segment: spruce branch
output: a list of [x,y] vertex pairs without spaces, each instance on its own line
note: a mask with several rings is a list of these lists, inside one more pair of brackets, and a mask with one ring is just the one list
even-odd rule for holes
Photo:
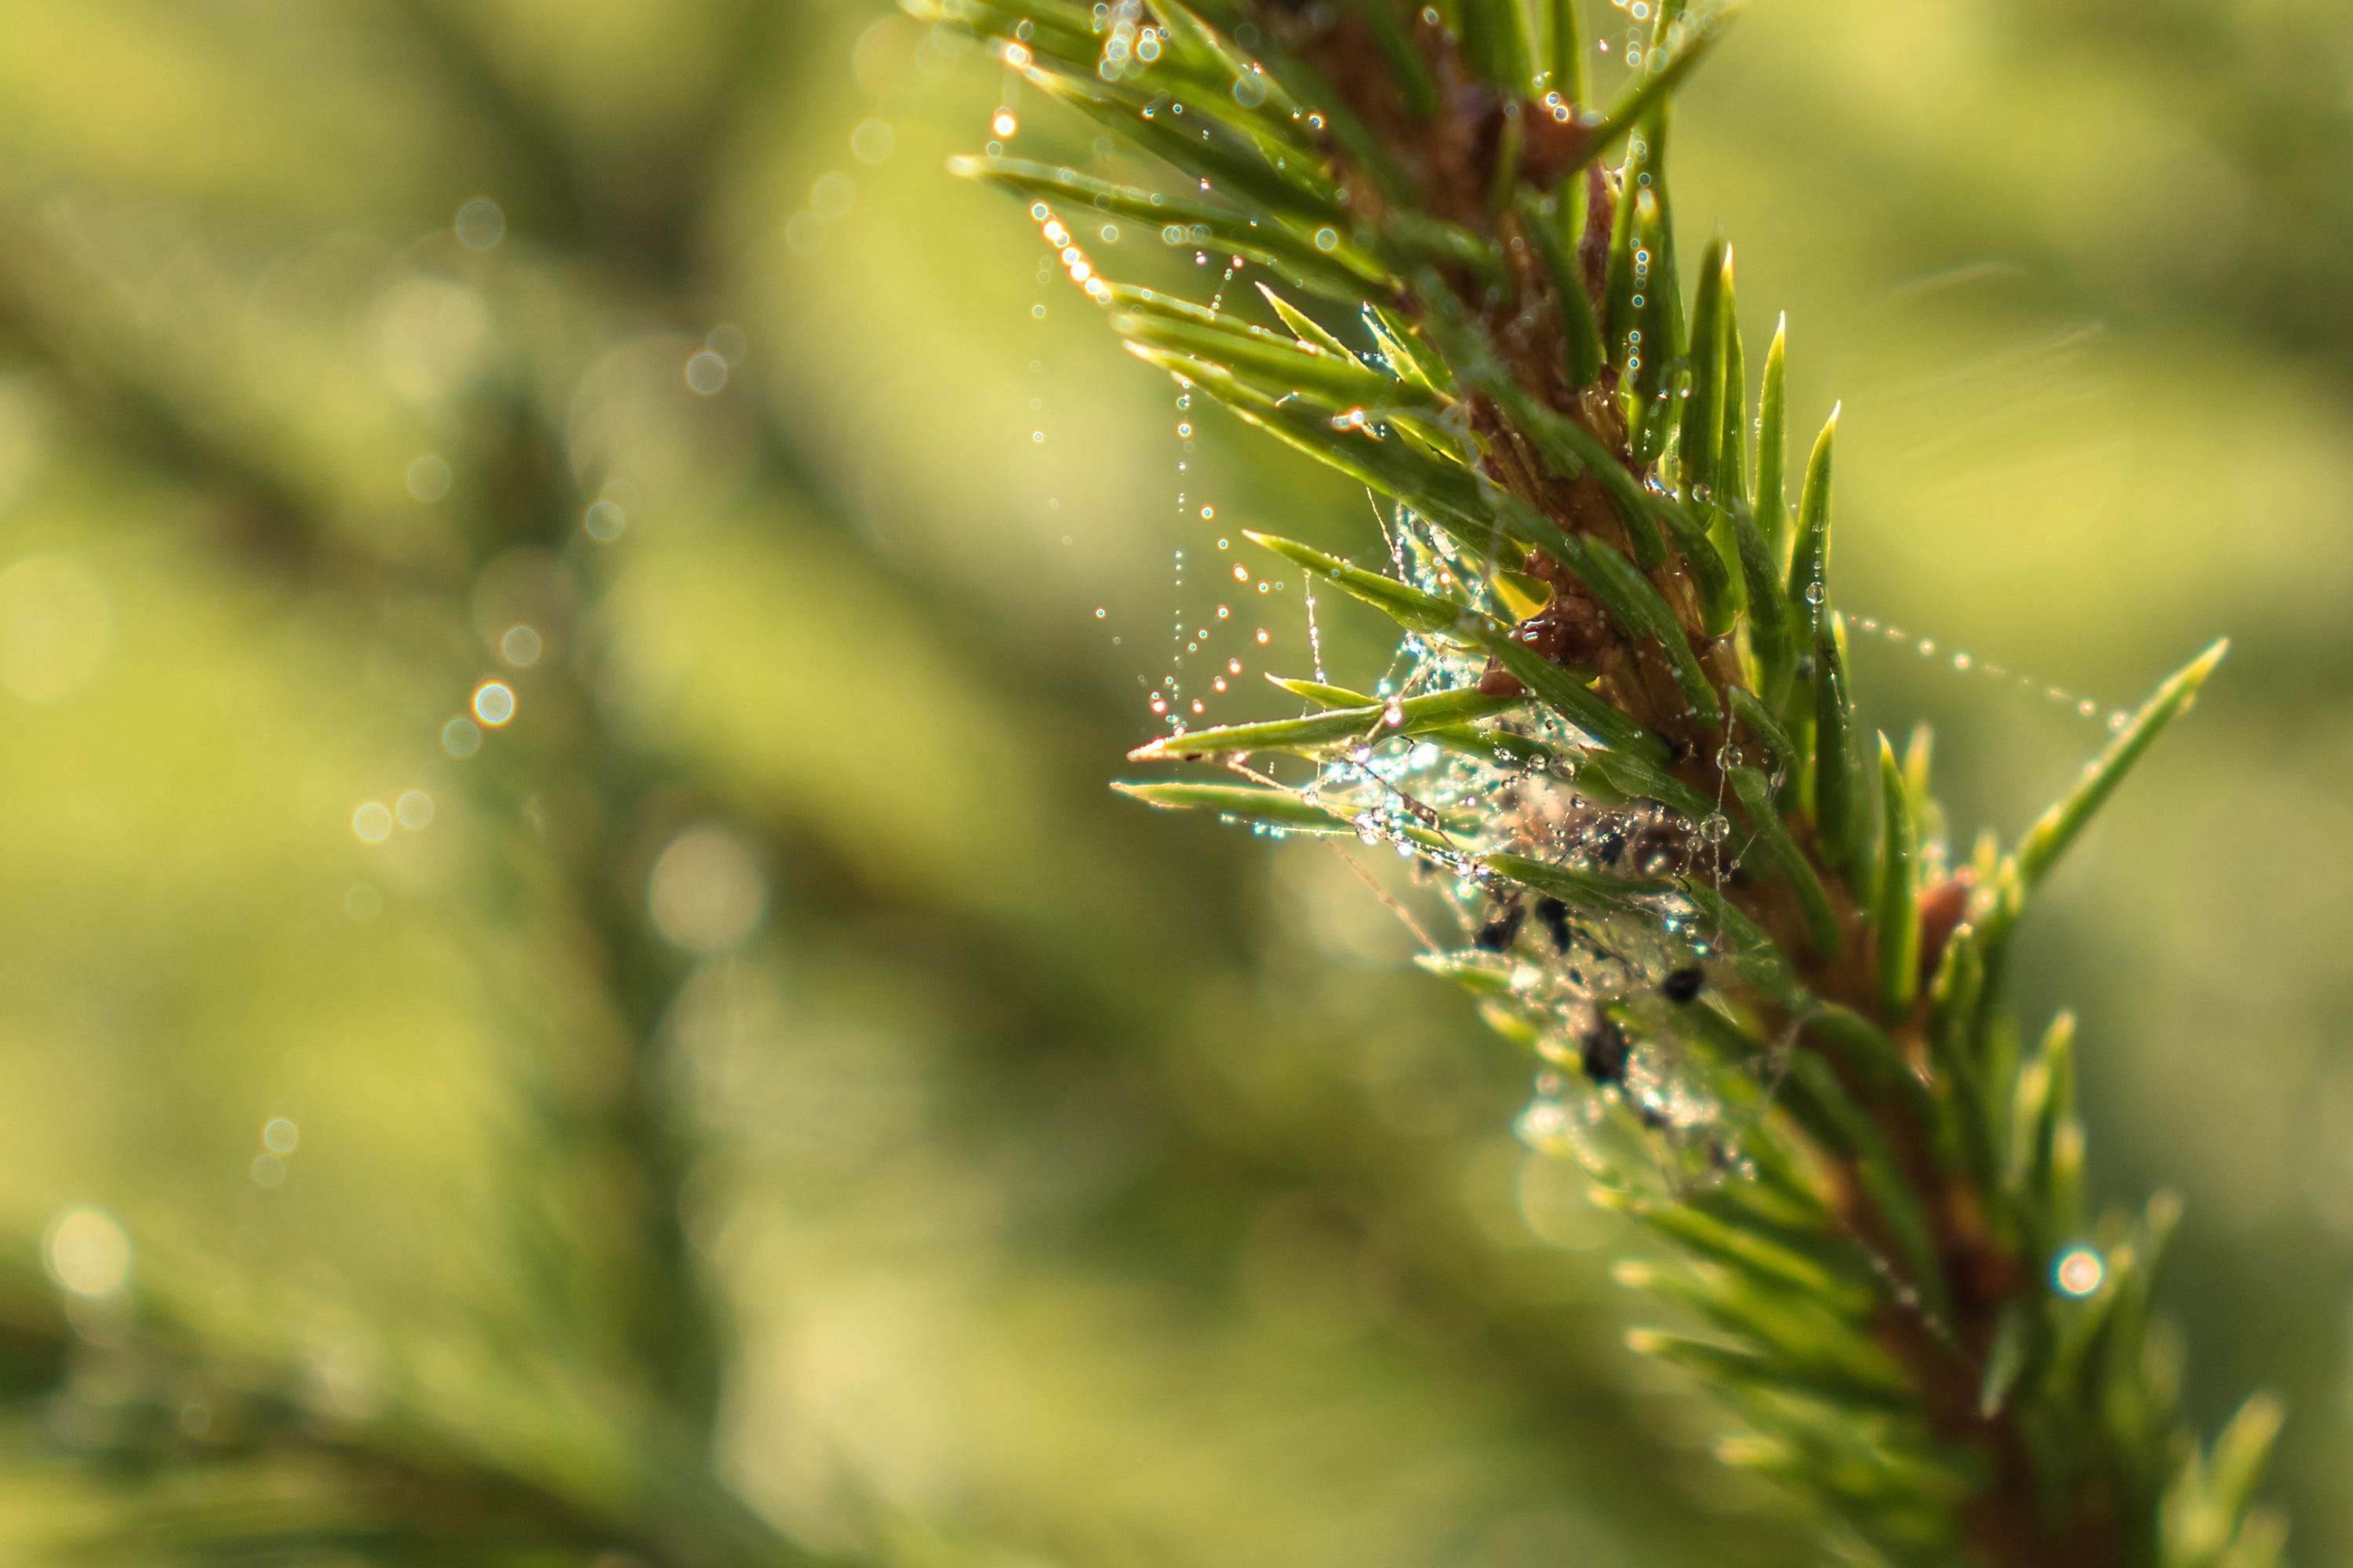
[[[593,784],[596,810],[558,822],[554,845],[520,858],[585,938],[580,959],[631,1052],[607,1092],[586,1103],[539,1082],[528,1086],[553,1145],[588,1150],[639,1185],[614,1195],[598,1171],[575,1197],[627,1220],[600,1239],[608,1256],[570,1261],[594,1278],[584,1300],[552,1303],[539,1329],[571,1353],[565,1363],[501,1367],[512,1382],[470,1405],[408,1386],[359,1415],[320,1405],[313,1346],[225,1341],[164,1282],[142,1278],[120,1333],[91,1334],[69,1321],[36,1265],[0,1259],[1,1407],[87,1381],[116,1391],[92,1432],[66,1449],[127,1485],[96,1535],[72,1543],[76,1553],[189,1557],[322,1549],[470,1555],[566,1547],[585,1552],[620,1546],[680,1568],[755,1568],[811,1561],[742,1503],[712,1473],[710,1448],[723,1344],[719,1319],[685,1231],[680,1198],[692,1152],[666,1099],[659,1054],[679,967],[647,929],[638,898],[639,848],[627,831],[657,791],[673,812],[693,794],[586,719],[588,693],[559,673],[533,692],[551,710],[574,709],[549,756],[484,766],[473,783],[497,816],[519,821],[535,779],[561,772]],[[393,592],[445,590],[446,584],[337,542],[318,501],[294,505],[295,480],[143,384],[111,385],[83,353],[80,395],[163,471],[206,486],[231,515],[269,524],[271,569],[327,601],[367,608]],[[528,1204],[505,1214],[518,1252],[543,1254],[552,1243]],[[213,1414],[202,1446],[181,1438],[174,1416],[193,1395]],[[187,1467],[196,1478],[164,1489],[137,1484],[163,1464]],[[491,535],[459,571],[469,581],[505,540]],[[427,664],[448,658],[444,639],[403,651]],[[568,518],[575,510],[565,496],[523,511]],[[466,688],[470,664],[444,672],[453,690]]]
[[[1649,1224],[1686,1260],[1623,1276],[1707,1325],[1706,1335],[1644,1330],[1632,1343],[1714,1387],[1740,1424],[1719,1451],[1817,1503],[1834,1542],[1871,1561],[2256,1565],[2275,1559],[2282,1529],[2253,1499],[2276,1409],[2258,1398],[2202,1451],[2177,1415],[2178,1364],[2152,1326],[2151,1285],[2177,1207],[2162,1195],[2137,1218],[2086,1214],[2071,1025],[2026,1045],[2001,997],[2009,946],[2033,889],[2216,666],[2220,642],[2175,674],[2018,846],[1953,864],[1922,738],[1904,750],[1858,727],[1829,571],[1836,414],[1787,495],[1786,334],[1776,332],[1750,419],[1730,244],[1718,237],[1683,279],[1666,162],[1673,96],[1725,28],[1727,13],[1666,4],[1633,77],[1607,107],[1584,102],[1576,5],[1464,0],[1440,7],[1247,5],[1209,21],[1176,1],[910,0],[911,10],[989,36],[1004,61],[1165,168],[1160,185],[1125,185],[998,155],[955,165],[1014,190],[1137,355],[1395,504],[1397,576],[1270,535],[1253,539],[1396,620],[1410,679],[1385,702],[1314,683],[1286,683],[1325,712],[1161,737],[1134,758],[1245,766],[1251,781],[1124,785],[1150,805],[1209,810],[1277,834],[1352,835],[1408,852],[1462,937],[1426,963],[1478,995],[1482,1017],[1545,1064],[1525,1135],[1584,1164],[1602,1200]],[[1166,239],[1264,268],[1303,301],[1267,289],[1271,324],[1101,276],[1066,221],[1090,207],[1159,225]],[[1335,305],[1366,326],[1358,348],[1303,303]],[[1247,762],[1306,757],[1314,774],[1289,784]]]
[[[744,1510],[697,1431],[648,1390],[694,1387],[706,1348],[636,1311],[626,1346],[605,1318],[610,1287],[668,1292],[630,1219],[676,1215],[666,1163],[639,1166],[619,1128],[659,1126],[659,1104],[576,1100],[578,1035],[544,1026],[550,1001],[595,1037],[655,1044],[641,1024],[666,994],[659,946],[641,940],[640,874],[620,836],[570,832],[587,776],[609,823],[652,793],[685,816],[715,807],[792,879],[777,891],[795,949],[877,957],[872,931],[888,911],[887,960],[970,1015],[955,1043],[1039,1106],[1067,1095],[1055,1069],[1037,1074],[1039,1018],[1067,1035],[1137,1041],[1172,1150],[1150,1153],[1145,1192],[1195,1192],[1207,1170],[1238,1205],[1312,1191],[1351,1215],[1374,1192],[1380,1253],[1433,1322],[1480,1326],[1469,1400],[1525,1409],[1524,1446],[1582,1476],[1602,1517],[1667,1552],[1773,1551],[1782,1531],[1683,1508],[1681,1457],[1608,1415],[1641,1406],[1594,1336],[1561,1336],[1557,1259],[1514,1259],[1500,1280],[1481,1216],[1456,1203],[1455,1149],[1343,1100],[1309,1109],[1253,1095],[1235,1107],[1167,1091],[1197,1072],[1183,1053],[1203,998],[1239,980],[1200,916],[1072,929],[1000,881],[972,900],[938,856],[912,888],[849,852],[872,819],[797,795],[727,748],[771,730],[739,721],[716,755],[633,756],[574,707],[579,694],[539,687],[495,751],[460,765],[480,819],[548,822],[482,848],[493,882],[468,888],[475,911],[561,923],[571,969],[501,976],[492,1018],[515,1096],[535,1108],[479,1196],[525,1266],[463,1302],[491,1321],[451,1324],[361,1287],[301,1302],[247,1275],[248,1310],[226,1320],[207,1291],[179,1291],[143,1222],[128,1337],[94,1341],[36,1266],[14,1268],[0,1293],[0,1434],[15,1443],[8,1542],[63,1543],[74,1558],[470,1560],[620,1555],[651,1564],[796,1562],[793,1546]],[[454,493],[424,518],[441,554],[387,521],[366,419],[287,418],[288,404],[330,403],[371,370],[357,334],[318,334],[300,371],[253,362],[242,312],[122,310],[195,272],[244,300],[305,217],[82,172],[66,143],[5,198],[0,341],[55,412],[60,453],[97,451],[174,558],[331,633],[322,640],[462,687],[481,671],[463,610],[476,569],[510,544],[557,547],[585,496],[553,480],[564,391],[618,337],[710,320],[709,211],[744,151],[744,94],[767,86],[776,57],[742,38],[680,137],[580,132],[462,6],[404,0],[355,9],[420,77],[330,96],[374,110],[379,88],[415,90],[412,112],[479,131],[513,226],[504,248],[472,259],[420,229],[410,166],[336,191],[337,214],[396,245],[386,278],[438,277],[480,289],[502,344],[537,345],[533,370],[434,407],[430,444],[453,441]],[[1008,678],[989,639],[958,635],[955,586],[930,570],[892,578],[844,551],[849,582],[930,610],[920,628],[876,617],[796,673],[829,687],[846,664],[878,688],[864,637],[973,683]],[[460,1390],[401,1396],[398,1351],[381,1364],[383,1402],[356,1415],[321,1387],[321,1354],[344,1330],[461,1362]],[[814,534],[850,511],[817,462],[797,460],[789,397],[770,407],[749,515],[806,511]],[[83,1510],[62,1538],[13,1508],[20,1496]],[[833,610],[839,578],[767,599],[798,612]],[[515,312],[496,281],[512,270],[559,318]],[[725,1],[707,9],[783,31],[798,14]],[[116,222],[171,238],[159,250],[103,242]],[[100,225],[79,247],[47,220],[80,210]],[[1012,717],[1003,732],[1027,749],[1051,745],[1051,731]],[[610,1175],[643,1176],[648,1203],[614,1203]],[[182,1425],[193,1393],[211,1423],[200,1438]],[[651,1089],[647,1075],[611,1073],[597,1086]],[[1444,370],[1429,360],[1405,384],[1427,391]],[[312,1305],[332,1319],[324,1347],[311,1335]],[[373,283],[338,308],[364,313]]]
[[[692,779],[617,738],[595,715],[594,661],[552,662],[536,672],[531,699],[548,712],[520,756],[483,755],[469,779],[492,819],[546,830],[513,845],[512,895],[553,906],[625,1059],[586,1092],[523,1072],[543,1146],[512,1151],[538,1182],[554,1167],[582,1188],[565,1196],[610,1217],[586,1257],[543,1229],[544,1199],[500,1210],[518,1255],[563,1259],[531,1306],[561,1368],[530,1361],[475,1409],[407,1397],[363,1418],[322,1421],[303,1346],[226,1343],[163,1287],[142,1280],[121,1335],[92,1338],[69,1323],[37,1268],[9,1258],[0,1269],[0,1337],[12,1376],[0,1379],[0,1407],[22,1406],[82,1377],[123,1383],[125,1413],[69,1450],[127,1484],[103,1531],[77,1549],[196,1555],[316,1547],[470,1553],[623,1545],[657,1562],[732,1568],[808,1560],[717,1478],[712,1451],[725,1332],[686,1224],[682,1194],[696,1150],[668,1095],[664,1025],[685,967],[648,926],[642,901],[645,826],[713,806]],[[563,469],[564,412],[543,392],[577,376],[574,344],[470,388],[468,504],[442,550],[419,550],[370,531],[369,498],[338,487],[350,477],[325,455],[307,451],[245,398],[222,396],[205,345],[173,340],[115,307],[124,283],[59,239],[55,212],[98,207],[100,195],[52,180],[42,196],[1,209],[0,333],[19,366],[45,373],[74,418],[155,474],[207,497],[206,545],[276,583],[372,622],[396,603],[465,606],[487,567],[519,546],[561,551],[589,498]],[[660,305],[642,292],[649,281],[681,290],[682,260],[649,249],[678,222],[559,205],[577,227],[587,265],[569,282],[592,342],[617,342]],[[599,183],[434,6],[402,6],[401,18],[525,146],[547,188],[578,195]],[[400,654],[462,694],[480,671],[470,631],[409,620]],[[300,1472],[304,1505],[283,1519],[237,1499],[280,1465]],[[171,1400],[206,1388],[221,1425],[202,1446],[175,1436]],[[475,281],[501,304],[543,282],[531,260],[482,264]],[[185,1497],[137,1485],[167,1461],[205,1472]],[[532,1404],[562,1437],[509,1414]],[[551,810],[541,790],[553,778],[575,786]]]
[[0,1390],[12,1401],[53,1389],[100,1390],[96,1398],[59,1393],[51,1409],[56,1445],[105,1488],[103,1505],[87,1525],[61,1524],[45,1546],[76,1561],[254,1561],[330,1550],[377,1557],[491,1562],[518,1552],[629,1552],[681,1568],[795,1568],[818,1560],[791,1545],[715,1479],[693,1435],[629,1383],[574,1361],[534,1359],[498,1384],[455,1387],[433,1373],[430,1347],[397,1342],[366,1369],[342,1366],[292,1325],[310,1318],[309,1304],[291,1299],[225,1336],[185,1278],[147,1261],[135,1298],[60,1300],[27,1248],[0,1251]]
[[[481,820],[519,822],[528,808],[554,832],[514,832],[484,858],[528,880],[480,890],[501,910],[544,909],[577,940],[572,1013],[638,1047],[637,1066],[594,1079],[631,1097],[580,1103],[577,1073],[535,1071],[578,1051],[578,1040],[539,1032],[540,995],[502,996],[499,1022],[523,1034],[507,1062],[538,1117],[487,1204],[512,1231],[491,1239],[533,1261],[515,1299],[480,1302],[518,1356],[362,1298],[300,1304],[264,1295],[226,1325],[200,1292],[186,1309],[142,1227],[129,1339],[99,1346],[73,1327],[36,1263],[0,1275],[0,1426],[62,1494],[90,1506],[59,1550],[153,1561],[332,1549],[364,1559],[620,1552],[649,1563],[745,1568],[800,1559],[772,1524],[746,1513],[695,1419],[712,1356],[733,1347],[662,1330],[661,1302],[691,1301],[633,1218],[676,1234],[678,1150],[662,1112],[657,1022],[676,964],[643,930],[643,871],[622,828],[638,800],[685,816],[720,811],[771,864],[837,856],[850,926],[880,903],[945,922],[946,969],[985,972],[972,1012],[1009,1017],[968,1044],[1004,1062],[1035,1052],[1027,1020],[1071,1006],[1072,946],[999,901],[982,910],[913,895],[848,866],[839,823],[781,793],[760,797],[685,756],[640,754],[586,711],[587,684],[542,664],[520,725],[459,768]],[[516,543],[564,552],[585,497],[543,461],[562,437],[562,393],[606,346],[653,321],[698,320],[694,280],[646,275],[628,226],[556,206],[557,233],[462,263],[498,319],[548,358],[469,394],[453,493],[433,515],[454,521],[448,554],[406,550],[355,482],[366,454],[307,445],[302,426],[268,418],[216,320],[133,317],[118,306],[153,284],[139,254],[60,245],[54,211],[152,216],[140,201],[55,178],[38,201],[0,204],[0,343],[57,397],[62,429],[176,498],[177,548],[240,584],[353,633],[459,694],[482,672],[465,607],[480,568]],[[1380,1180],[1388,1205],[1435,1217],[1384,1239],[1434,1315],[1487,1325],[1488,1380],[1542,1412],[1544,1442],[1605,1489],[1615,1516],[1696,1548],[1723,1539],[1726,1525],[1672,1510],[1680,1486],[1655,1442],[1594,1444],[1591,1413],[1630,1407],[1605,1350],[1557,1338],[1558,1301],[1525,1285],[1499,1299],[1473,1217],[1419,1200],[1459,1181],[1417,1141],[1367,1118],[1351,1138],[1300,1138],[1207,1108],[1176,1122],[1187,1172],[1208,1165],[1250,1195],[1323,1192],[1346,1206]],[[360,1417],[319,1405],[317,1354],[301,1305],[327,1307],[353,1326],[481,1367],[466,1396],[393,1398]],[[1188,1027],[1143,997],[1146,981],[1185,996],[1234,983],[1213,961],[1170,986],[1169,954],[1198,952],[1198,927],[1158,927],[1148,948],[1111,932],[1085,951],[1089,1034],[1157,1042]],[[229,214],[175,212],[180,256],[235,276],[267,259]],[[783,410],[766,409],[763,467],[811,512],[837,509],[794,459]],[[507,315],[509,275],[535,289],[560,272],[567,331],[543,336]],[[121,1424],[79,1425],[84,1388],[121,1389]],[[552,161],[534,183],[593,190],[595,168]],[[589,1235],[544,1229],[548,1211],[606,1216]],[[202,1440],[175,1425],[192,1393],[212,1412]],[[548,161],[566,156],[563,134],[521,137]],[[593,781],[597,810],[546,812],[547,801],[585,803],[580,780]],[[642,1164],[622,1129],[653,1134],[658,1160]],[[612,1311],[610,1291],[640,1293],[641,1310]],[[281,1343],[252,1344],[255,1324],[288,1329]],[[493,104],[495,122],[529,117],[527,104]],[[42,1538],[28,1520],[11,1520],[11,1543]],[[617,1172],[640,1180],[620,1195],[597,1183]],[[967,675],[979,645],[954,644]],[[502,90],[486,68],[473,91]]]

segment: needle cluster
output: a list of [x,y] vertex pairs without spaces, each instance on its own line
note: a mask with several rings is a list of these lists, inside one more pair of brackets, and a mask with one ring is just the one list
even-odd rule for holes
[[[2088,1213],[2070,1019],[2027,1038],[2001,1001],[2020,916],[2073,841],[2221,659],[2218,643],[2166,682],[2019,842],[1948,843],[1924,729],[1899,745],[1858,725],[1829,569],[1836,413],[1790,476],[1783,333],[1775,333],[1752,390],[1725,239],[1680,256],[1666,164],[1673,95],[1725,30],[1725,14],[1662,4],[1638,63],[1609,102],[1595,101],[1577,0],[1532,15],[1516,0],[1250,4],[1212,19],[1172,1],[918,0],[923,14],[982,34],[1029,83],[1109,130],[1167,176],[1147,186],[992,154],[956,166],[1018,194],[1133,352],[1252,425],[1369,487],[1390,509],[1371,567],[1281,536],[1252,540],[1397,621],[1404,681],[1375,694],[1296,679],[1303,717],[1164,736],[1135,760],[1217,764],[1214,779],[1122,786],[1154,806],[1205,810],[1270,833],[1353,837],[1411,858],[1461,935],[1424,961],[1476,994],[1482,1017],[1541,1064],[1524,1135],[1585,1164],[1599,1200],[1646,1222],[1673,1255],[1620,1270],[1696,1327],[1632,1338],[1717,1390],[1736,1425],[1719,1450],[1818,1504],[1829,1542],[1861,1562],[2249,1565],[2274,1561],[2284,1530],[2253,1499],[2278,1410],[2259,1396],[2206,1448],[2179,1420],[2179,1348],[2151,1311],[2150,1286],[2178,1206],[2162,1194],[2137,1216]],[[1103,277],[1067,240],[1080,215],[1153,225],[1170,246],[1233,257],[1264,276],[1265,318]]]

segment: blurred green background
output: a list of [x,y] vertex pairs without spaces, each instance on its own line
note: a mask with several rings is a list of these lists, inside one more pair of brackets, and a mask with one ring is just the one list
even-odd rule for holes
[[[293,1430],[378,1428],[425,1472],[460,1451],[578,1497],[655,1496],[651,1410],[710,1412],[718,1470],[755,1515],[813,1551],[952,1537],[1075,1563],[1371,1567],[1812,1562],[1782,1506],[1708,1457],[1712,1414],[1617,1347],[1616,1225],[1509,1136],[1529,1072],[1435,980],[1340,860],[1130,808],[1107,792],[1187,623],[1245,666],[1208,714],[1263,712],[1257,675],[1314,659],[1292,588],[1245,604],[1216,541],[1243,525],[1361,541],[1366,499],[1201,411],[1119,350],[1013,204],[943,174],[1008,110],[1014,152],[1115,163],[954,37],[851,0],[82,0],[0,7],[0,1206],[15,1252],[0,1561],[33,1561],[111,1531],[132,1561],[172,1553],[203,1477],[212,1522],[327,1507],[299,1465],[248,1481],[217,1405],[119,1357],[130,1298],[76,1298],[77,1350],[60,1351],[38,1243],[127,1235],[139,1311],[199,1360],[287,1370]],[[1860,640],[1857,684],[1879,724],[1934,718],[1954,821],[2016,832],[2160,672],[2226,632],[2233,658],[2034,916],[2021,1008],[2083,1012],[2095,1178],[2117,1202],[2169,1184],[2189,1203],[2171,1289],[2204,1422],[2263,1383],[2293,1406],[2277,1480],[2303,1563],[2353,1562],[2353,13],[2326,0],[1765,0],[1686,96],[1675,136],[1683,232],[1734,237],[1752,363],[1785,308],[1801,423],[1843,399],[1838,567],[1850,609],[1903,634]],[[1322,656],[1341,680],[1384,662],[1378,632],[1324,606]],[[1190,270],[1135,233],[1081,238],[1113,276]],[[712,1282],[712,1311],[670,1286],[683,1260]],[[138,1377],[169,1418],[126,1425]]]

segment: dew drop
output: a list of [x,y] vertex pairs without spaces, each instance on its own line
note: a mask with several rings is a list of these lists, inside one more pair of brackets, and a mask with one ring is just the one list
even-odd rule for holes
[[471,706],[475,718],[487,726],[495,728],[504,726],[515,716],[516,702],[513,690],[503,683],[494,680],[482,682],[473,693]]
[[417,500],[429,503],[439,501],[448,494],[452,483],[452,473],[448,464],[438,455],[427,452],[412,460],[406,471],[406,487]]
[[2075,1246],[2061,1254],[2053,1266],[2053,1283],[2062,1293],[2075,1298],[2088,1297],[2099,1289],[2105,1278],[2105,1266],[2097,1252],[2087,1246]]
[[487,250],[497,246],[503,238],[507,227],[505,216],[497,204],[486,198],[476,197],[462,204],[457,210],[453,226],[456,237],[468,249]]
[[79,1204],[64,1210],[50,1225],[44,1239],[43,1258],[51,1279],[72,1295],[89,1298],[112,1297],[130,1281],[133,1249],[127,1231],[112,1214],[90,1205]]
[[583,515],[583,529],[592,538],[601,543],[609,543],[622,534],[627,523],[626,514],[620,505],[609,499],[600,499],[588,506]]

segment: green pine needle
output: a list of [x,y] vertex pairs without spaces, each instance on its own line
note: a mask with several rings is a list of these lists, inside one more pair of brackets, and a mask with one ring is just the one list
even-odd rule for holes
[[1883,734],[1879,738],[1879,775],[1881,787],[1883,846],[1879,859],[1880,885],[1874,924],[1882,1015],[1894,1020],[1907,1016],[1917,991],[1921,931],[1915,884],[1916,835],[1908,790],[1892,746]]
[[2022,897],[2042,880],[2167,727],[2189,707],[2228,651],[2228,639],[2218,641],[2164,683],[2104,752],[2087,767],[2075,788],[2044,812],[2022,837],[2013,860],[2016,896]]

